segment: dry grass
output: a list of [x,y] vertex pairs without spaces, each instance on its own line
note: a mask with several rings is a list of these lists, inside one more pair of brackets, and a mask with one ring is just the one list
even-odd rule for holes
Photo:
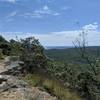
[[27,79],[27,83],[28,82],[33,86],[39,86],[40,88],[40,86],[46,90],[47,92],[52,93],[50,94],[56,96],[61,100],[82,100],[77,94],[77,92],[76,94],[73,90],[73,92],[68,89],[66,89],[56,80],[52,79],[48,79],[47,77],[37,74],[34,74],[30,75],[30,74],[26,76],[25,79],[26,81]]

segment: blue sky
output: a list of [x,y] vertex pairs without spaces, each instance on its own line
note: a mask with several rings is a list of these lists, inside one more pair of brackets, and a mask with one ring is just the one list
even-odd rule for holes
[[100,38],[100,31],[99,33],[100,27],[100,0],[0,0],[0,34],[6,37],[8,39],[17,37],[16,36],[16,34],[19,38],[23,37],[32,36],[30,35],[34,36],[39,39],[42,44],[45,45],[69,45],[67,46],[72,45],[72,41],[73,41],[78,37],[78,33],[79,35],[81,29],[85,29],[88,30],[88,39],[89,45],[99,45],[100,41],[99,36]]

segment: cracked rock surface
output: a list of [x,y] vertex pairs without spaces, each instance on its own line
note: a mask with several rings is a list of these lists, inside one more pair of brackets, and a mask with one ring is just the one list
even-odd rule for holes
[[[44,91],[39,90],[37,87],[30,87],[27,83],[22,80],[21,81],[18,77],[11,75],[5,75],[7,74],[3,75],[5,74],[2,75],[1,73],[7,71],[8,68],[9,69],[10,67],[10,69],[13,68],[10,64],[9,67],[9,68],[6,67],[8,66],[5,66],[5,62],[6,61],[0,63],[0,100],[57,100],[56,97],[51,96],[50,94]],[[9,60],[9,58],[6,58],[7,61],[6,62],[10,61]],[[13,66],[14,64],[15,63],[17,62],[13,62]]]

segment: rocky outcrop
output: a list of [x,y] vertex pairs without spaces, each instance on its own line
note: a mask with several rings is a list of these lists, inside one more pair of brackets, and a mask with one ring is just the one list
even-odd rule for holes
[[[0,100],[57,100],[57,98],[52,96],[44,91],[39,90],[37,87],[30,87],[27,83],[20,79],[16,76],[14,76],[9,72],[11,72],[15,71],[16,67],[11,66],[12,61],[11,63],[10,61],[9,68],[6,68],[8,67],[3,65],[5,65],[4,63],[0,64],[1,65],[0,68],[1,72],[0,70],[1,74],[0,72]],[[7,57],[6,61],[7,59],[6,63],[7,62],[9,61]],[[16,66],[14,64],[12,65]],[[16,62],[12,62],[14,63]]]
[[51,95],[47,93],[39,90],[38,88],[34,87],[31,88],[27,83],[22,80],[21,80],[14,76],[2,75],[0,75],[0,100],[18,100],[19,97],[19,100],[58,100],[54,97],[50,96]]

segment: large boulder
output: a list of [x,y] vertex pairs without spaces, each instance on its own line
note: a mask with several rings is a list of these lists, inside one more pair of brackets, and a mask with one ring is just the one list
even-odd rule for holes
[[43,91],[40,91],[38,88],[34,87],[30,87],[27,83],[22,80],[21,80],[14,76],[2,75],[0,75],[0,82],[1,80],[0,87],[0,100],[57,100],[56,97],[53,97],[49,94]]

